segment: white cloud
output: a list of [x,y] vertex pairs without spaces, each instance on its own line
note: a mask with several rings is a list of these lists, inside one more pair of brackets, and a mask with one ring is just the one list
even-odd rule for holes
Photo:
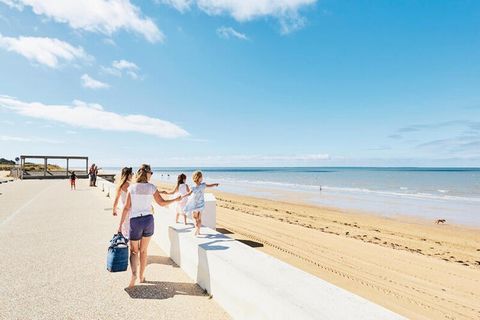
[[184,161],[192,161],[189,163],[195,163],[199,162],[202,163],[225,164],[267,164],[273,163],[278,164],[301,163],[314,163],[331,159],[330,155],[326,154],[301,154],[299,155],[242,155],[208,156],[179,157],[172,157],[171,160]]
[[92,78],[87,74],[83,74],[81,77],[82,82],[82,86],[86,88],[95,89],[109,88],[111,86],[108,84]]
[[2,2],[13,8],[21,10],[25,7],[31,7],[34,13],[38,15],[42,15],[61,23],[67,23],[71,28],[110,35],[122,29],[140,34],[152,43],[164,40],[164,35],[150,18],[143,16],[140,9],[132,4],[129,0],[85,0],[81,1],[75,0],[0,0]]
[[114,40],[110,38],[105,38],[104,40],[103,38],[103,43],[108,44],[106,45],[116,46],[116,44]]
[[0,135],[0,141],[9,142],[39,142],[53,144],[58,144],[65,143],[62,141],[33,137],[27,137],[29,138],[14,136]]
[[55,121],[72,126],[110,131],[136,132],[156,136],[162,138],[172,138],[185,137],[189,135],[187,131],[171,122],[138,114],[127,115],[123,115],[108,111],[105,111],[101,105],[88,103],[80,101],[74,101],[72,105],[48,105],[38,102],[24,102],[14,98],[0,95],[0,106],[15,113],[24,116]]
[[190,6],[192,2],[192,0],[155,0],[156,3],[162,3],[173,7],[177,10],[183,13],[184,12],[190,9]]
[[121,78],[123,71],[133,79],[135,80],[139,78],[138,71],[140,69],[135,63],[125,60],[121,59],[123,60],[114,60],[111,67],[103,67],[102,65],[102,70],[107,73]]
[[21,137],[12,136],[0,135],[0,141],[9,141],[22,142],[26,142],[30,141],[29,139]]
[[201,10],[210,15],[222,15],[226,14],[231,16],[238,21],[247,21],[258,18],[271,16],[277,18],[280,23],[282,33],[289,33],[303,27],[305,23],[305,19],[300,15],[299,10],[305,7],[315,4],[318,0],[226,0],[163,0],[161,2],[171,6],[182,12],[188,10],[194,4]]
[[68,43],[55,38],[41,37],[27,37],[21,36],[17,38],[2,36],[0,33],[0,48],[4,48],[8,51],[15,52],[30,60],[47,66],[53,68],[57,68],[61,61],[71,62],[75,60],[91,60],[92,58],[84,51],[82,47],[75,47]]
[[125,60],[121,59],[123,60],[115,60],[112,62],[112,66],[117,69],[120,70],[137,70],[139,69],[137,65],[135,63]]
[[218,36],[225,39],[229,39],[232,37],[243,40],[247,40],[249,39],[245,34],[241,33],[230,27],[228,27],[222,26],[216,30]]

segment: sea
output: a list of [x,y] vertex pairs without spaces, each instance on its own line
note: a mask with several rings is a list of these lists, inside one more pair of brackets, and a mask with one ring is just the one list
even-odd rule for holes
[[219,190],[238,194],[275,200],[299,202],[315,205],[346,209],[392,217],[400,216],[433,220],[444,219],[449,223],[480,227],[480,168],[464,168],[362,167],[253,167],[166,168],[156,167],[154,171],[154,178],[163,182],[175,183],[178,174],[185,173],[189,179],[195,170],[201,170],[204,174],[204,181],[208,183],[220,183]]

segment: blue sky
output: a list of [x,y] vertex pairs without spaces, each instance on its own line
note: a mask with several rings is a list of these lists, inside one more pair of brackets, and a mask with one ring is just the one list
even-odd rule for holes
[[145,162],[158,166],[309,166],[352,165],[392,166],[480,166],[480,3],[476,1],[408,1],[224,0],[83,1],[0,0],[0,157],[13,158],[20,154],[65,154],[86,155],[104,166],[136,165]]

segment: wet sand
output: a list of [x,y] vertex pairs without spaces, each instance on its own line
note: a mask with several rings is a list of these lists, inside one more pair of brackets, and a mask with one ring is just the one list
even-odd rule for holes
[[438,225],[433,222],[403,218],[387,218],[350,211],[248,197],[211,190],[217,196],[217,230],[310,273],[386,307],[409,318],[420,319],[480,319],[480,234],[480,230],[446,224]]

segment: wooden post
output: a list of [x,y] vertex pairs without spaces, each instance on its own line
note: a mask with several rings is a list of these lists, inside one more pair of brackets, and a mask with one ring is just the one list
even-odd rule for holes
[[67,156],[66,163],[66,175],[68,179],[69,171],[69,159]]
[[45,157],[44,160],[44,176],[48,175],[47,174],[47,157]]
[[23,179],[24,167],[24,162],[25,162],[23,157],[21,157],[20,164],[20,169],[21,171],[20,178]]

